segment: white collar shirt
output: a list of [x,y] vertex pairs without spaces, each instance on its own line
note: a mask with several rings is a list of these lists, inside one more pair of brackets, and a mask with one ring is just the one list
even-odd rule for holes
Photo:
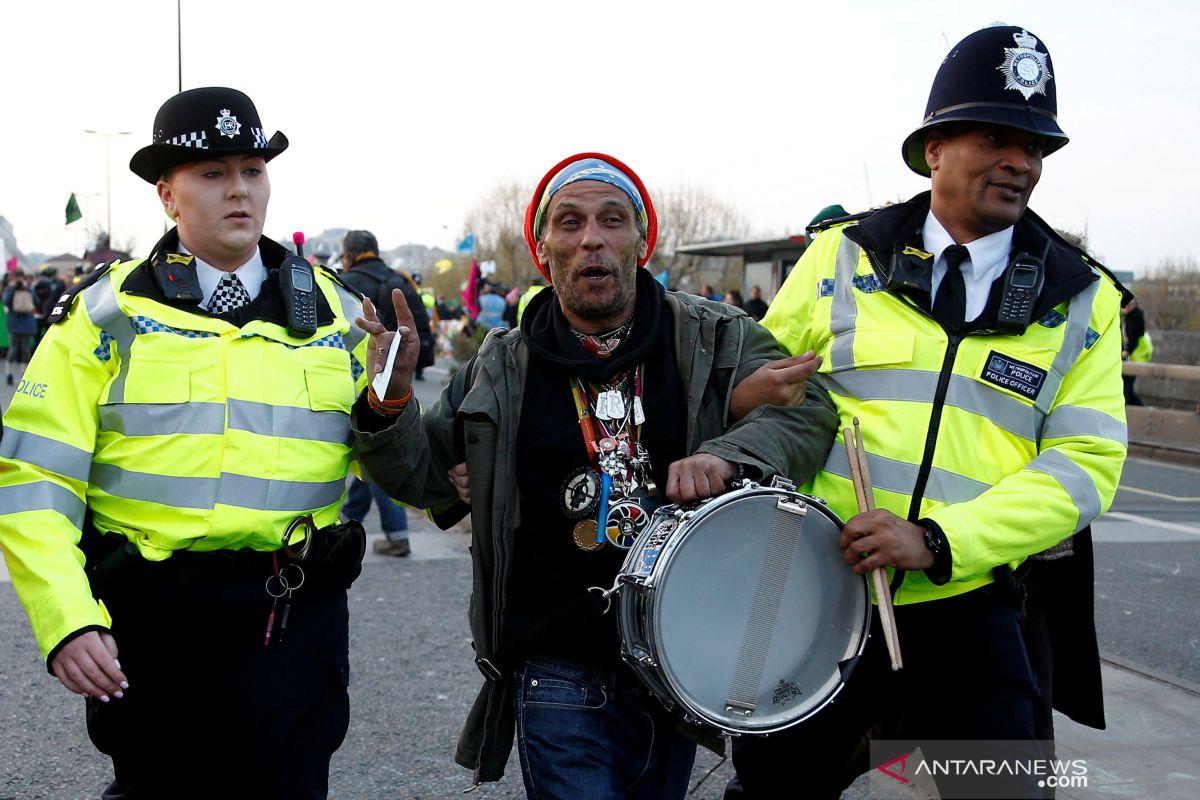
[[[1002,275],[1008,263],[1013,241],[1014,226],[1005,229],[964,244],[971,258],[960,266],[966,289],[965,319],[971,321],[979,317],[985,307],[993,282]],[[934,255],[931,298],[935,298],[942,279],[947,271],[947,265],[942,253],[955,242],[930,210],[922,230],[924,249]]]
[[[249,260],[234,271],[247,292],[251,302],[260,294],[262,284],[266,277],[266,269],[261,257],[261,251],[257,248]],[[203,297],[200,305],[207,310],[211,299],[219,282],[226,272],[208,264],[196,255],[195,260],[198,278]],[[183,253],[191,254],[181,242],[180,249]]]

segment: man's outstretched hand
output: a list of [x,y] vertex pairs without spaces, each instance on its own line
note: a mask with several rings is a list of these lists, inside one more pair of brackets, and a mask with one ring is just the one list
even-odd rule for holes
[[385,396],[380,400],[395,400],[406,396],[410,390],[420,346],[411,312],[401,289],[392,289],[391,297],[397,318],[398,330],[391,333],[379,320],[370,298],[363,298],[364,317],[356,318],[356,325],[370,335],[368,343],[368,370],[372,379],[385,368],[387,355],[393,338],[400,335],[401,341]]

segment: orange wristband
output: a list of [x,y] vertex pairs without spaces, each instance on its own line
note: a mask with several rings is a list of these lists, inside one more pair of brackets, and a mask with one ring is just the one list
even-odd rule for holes
[[392,400],[380,400],[372,388],[368,389],[368,402],[373,411],[384,416],[396,416],[400,414],[411,399],[412,395],[412,388],[411,385],[409,389],[403,397]]

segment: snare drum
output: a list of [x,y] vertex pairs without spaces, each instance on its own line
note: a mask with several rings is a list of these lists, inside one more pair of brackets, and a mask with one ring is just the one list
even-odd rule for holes
[[870,625],[871,605],[867,575],[857,576],[843,561],[837,542],[843,524],[822,502],[794,491],[747,483],[741,488],[691,506],[671,505],[658,509],[631,549],[618,576],[622,656],[660,701],[695,721],[736,734],[763,734],[781,731],[814,715],[831,702],[843,686],[843,669],[864,651]]

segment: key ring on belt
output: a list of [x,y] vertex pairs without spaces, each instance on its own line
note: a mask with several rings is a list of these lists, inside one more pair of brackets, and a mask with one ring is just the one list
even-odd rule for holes
[[[285,530],[282,541],[283,549],[286,555],[293,560],[304,560],[308,555],[318,530],[314,520],[311,514],[304,514],[292,520]],[[290,543],[293,536],[298,530],[302,530],[305,536],[303,543],[297,548],[293,548]]]

